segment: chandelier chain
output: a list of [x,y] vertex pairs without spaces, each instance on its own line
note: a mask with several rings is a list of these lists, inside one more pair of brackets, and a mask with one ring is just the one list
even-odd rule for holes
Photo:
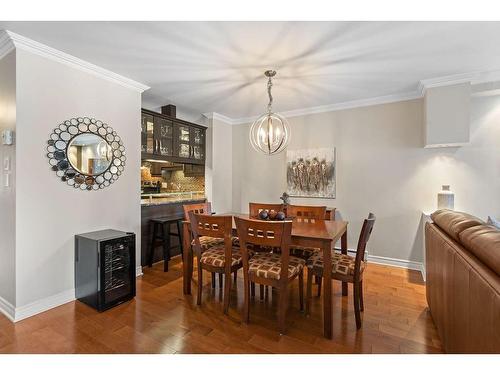
[[272,83],[272,79],[273,78],[269,77],[267,85],[269,99],[268,108],[268,113],[271,113],[272,111],[273,98],[272,95],[271,90],[273,85]]

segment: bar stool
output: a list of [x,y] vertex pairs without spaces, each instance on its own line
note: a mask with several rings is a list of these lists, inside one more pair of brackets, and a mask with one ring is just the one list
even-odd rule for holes
[[[164,272],[168,272],[168,263],[171,257],[171,245],[170,236],[174,236],[179,238],[179,245],[174,247],[182,247],[182,232],[180,222],[183,218],[178,216],[174,217],[167,217],[155,218],[150,220],[150,233],[152,228],[153,233],[148,256],[148,266],[152,268],[155,247],[157,240],[161,242],[163,246]],[[170,231],[171,227],[174,223],[177,228],[177,233]]]

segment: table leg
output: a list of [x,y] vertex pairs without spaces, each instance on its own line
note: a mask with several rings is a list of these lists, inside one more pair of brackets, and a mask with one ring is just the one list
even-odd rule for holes
[[322,244],[323,258],[323,263],[324,267],[323,272],[324,281],[323,298],[323,322],[324,336],[329,339],[333,338],[332,337],[332,313],[333,309],[332,302],[332,280],[331,275],[332,271],[331,250],[331,246],[332,246],[330,242],[325,242]]
[[[347,255],[348,251],[347,240],[347,228],[346,230],[342,236],[341,239],[341,253],[345,255]],[[343,296],[347,296],[348,294],[348,283],[346,282],[342,282],[342,294]]]
[[184,294],[191,294],[191,282],[193,270],[193,255],[191,249],[189,227],[189,223],[183,223],[183,237],[182,235],[183,243],[182,249],[183,253],[183,288]]

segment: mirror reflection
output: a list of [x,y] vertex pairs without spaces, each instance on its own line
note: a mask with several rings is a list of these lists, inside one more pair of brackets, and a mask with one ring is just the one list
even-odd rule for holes
[[75,169],[82,174],[93,176],[101,174],[107,170],[112,160],[112,148],[103,138],[95,134],[89,133],[82,133],[71,140],[67,152],[68,159],[74,169]]

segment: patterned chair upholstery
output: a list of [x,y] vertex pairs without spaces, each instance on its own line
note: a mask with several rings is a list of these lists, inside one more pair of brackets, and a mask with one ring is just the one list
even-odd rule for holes
[[[213,246],[202,253],[200,261],[201,263],[215,267],[225,267],[225,250],[224,243]],[[239,248],[233,248],[231,260],[231,267],[242,264],[242,255]]]
[[[271,279],[279,279],[281,271],[281,255],[276,253],[256,253],[249,261],[249,273],[254,274],[258,277],[261,277]],[[289,256],[288,275],[289,278],[299,274],[305,265],[305,261],[300,258]]]
[[[332,250],[332,275],[337,274],[348,276],[353,276],[355,267],[355,258],[351,256],[337,253]],[[323,267],[323,255],[320,253],[316,253],[308,259],[306,264],[308,268],[316,272],[322,273]],[[366,267],[366,262],[362,261],[360,267],[360,273],[362,273]]]
[[290,255],[306,260],[307,260],[311,257],[320,253],[322,251],[318,248],[307,247],[299,246],[292,246],[294,247],[290,247]]

